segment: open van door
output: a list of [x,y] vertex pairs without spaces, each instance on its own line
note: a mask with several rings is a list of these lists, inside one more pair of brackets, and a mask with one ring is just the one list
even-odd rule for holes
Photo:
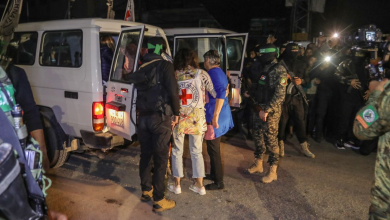
[[136,124],[136,101],[137,95],[133,84],[128,82],[128,76],[138,69],[138,63],[140,56],[140,51],[144,35],[145,26],[134,26],[136,27],[124,28],[122,30],[117,43],[110,74],[109,82],[107,84],[107,95],[105,108],[106,112],[107,125],[110,129],[110,132],[129,140],[132,140],[132,137],[136,132],[135,128]]
[[231,87],[230,92],[231,90],[231,95],[230,106],[235,107],[240,107],[241,99],[241,76],[242,74],[248,37],[248,33],[239,33],[235,34],[226,34],[226,44],[227,64],[227,69],[230,73]]

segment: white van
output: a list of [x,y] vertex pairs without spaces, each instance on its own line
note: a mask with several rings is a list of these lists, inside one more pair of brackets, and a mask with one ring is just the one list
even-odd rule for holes
[[222,29],[208,28],[202,27],[200,28],[165,28],[164,31],[170,44],[170,48],[173,52],[173,56],[179,49],[185,48],[190,49],[197,52],[200,65],[203,68],[203,54],[211,49],[218,50],[222,57],[221,62],[222,60],[221,67],[225,73],[229,73],[231,83],[230,106],[233,107],[240,107],[241,99],[240,91],[241,87],[241,78],[243,67],[248,36],[248,33],[238,33],[231,31]]
[[[104,19],[72,19],[19,24],[15,31],[14,38],[10,44],[9,49],[15,64],[26,71],[37,104],[42,115],[48,152],[52,167],[59,167],[65,162],[68,152],[79,148],[81,141],[90,148],[106,150],[124,143],[124,138],[132,140],[130,132],[121,137],[107,131],[105,116],[105,105],[103,97],[105,92],[102,83],[102,78],[100,58],[100,36],[109,35],[116,41],[123,27],[142,26],[145,37],[161,37],[167,42],[163,29],[157,27],[133,22]],[[108,90],[112,89],[109,83]],[[166,52],[170,54],[169,47]]]
[[[143,25],[138,27],[124,28],[119,37],[112,66],[109,81],[107,87],[107,101],[106,106],[107,118],[107,122],[111,132],[128,139],[135,133],[136,121],[136,91],[134,85],[127,80],[126,74],[130,74],[138,69],[141,50],[144,39],[144,35],[147,36],[147,31]],[[224,71],[228,70],[230,72],[233,89],[233,93],[237,91],[233,96],[233,100],[239,101],[240,91],[239,85],[246,45],[247,34],[202,34],[195,33],[184,35],[174,35],[174,51],[176,52],[182,48],[188,48],[198,53],[200,66],[203,66],[203,54],[209,50],[218,50],[222,56],[221,63],[221,67]],[[132,55],[126,53],[127,48],[132,48]],[[135,61],[130,63],[125,60],[130,60]],[[239,102],[233,103],[239,106]],[[231,66],[230,70],[227,66]]]

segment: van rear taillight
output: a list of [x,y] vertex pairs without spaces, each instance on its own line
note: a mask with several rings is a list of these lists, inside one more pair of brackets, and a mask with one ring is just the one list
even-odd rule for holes
[[104,127],[104,103],[102,102],[94,102],[92,107],[92,111],[93,127],[94,131],[102,131]]

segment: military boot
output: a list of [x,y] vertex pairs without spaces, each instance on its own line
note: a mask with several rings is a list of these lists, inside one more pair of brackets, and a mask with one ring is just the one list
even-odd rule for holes
[[141,201],[143,202],[147,202],[150,201],[153,196],[153,188],[149,191],[142,191]]
[[284,157],[284,142],[285,141],[281,140],[278,142],[279,148],[279,153],[280,157]]
[[305,143],[300,144],[302,153],[306,156],[311,158],[315,158],[315,155],[311,152],[309,150],[309,146],[310,146],[307,142],[303,142]]
[[169,200],[164,197],[162,200],[158,201],[154,201],[153,204],[153,211],[158,212],[160,212],[174,208],[176,206],[176,202],[172,200]]
[[254,162],[246,171],[246,173],[251,174],[258,173],[262,173],[263,171],[263,160],[261,159],[255,158]]
[[262,178],[262,182],[265,183],[270,183],[277,180],[277,165],[271,165],[268,175],[267,175]]

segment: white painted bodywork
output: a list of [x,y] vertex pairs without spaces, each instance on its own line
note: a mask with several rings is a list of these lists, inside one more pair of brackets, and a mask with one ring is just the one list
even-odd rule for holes
[[[101,71],[99,33],[115,33],[119,34],[122,26],[133,26],[144,25],[140,23],[105,19],[72,19],[70,20],[63,20],[27,23],[20,24],[14,32],[23,32],[34,31],[38,32],[38,40],[34,65],[17,65],[26,71],[37,105],[49,107],[53,110],[58,121],[66,134],[76,137],[81,137],[80,130],[84,130],[93,132],[92,121],[92,103],[103,101],[103,91]],[[82,30],[83,34],[82,63],[81,67],[63,67],[41,66],[39,63],[39,54],[42,44],[41,37],[45,31],[54,31],[57,30]],[[146,24],[145,36],[161,36],[166,40],[164,31],[160,28]],[[78,99],[65,98],[64,91],[78,92]],[[169,48],[168,53],[170,54]]]

